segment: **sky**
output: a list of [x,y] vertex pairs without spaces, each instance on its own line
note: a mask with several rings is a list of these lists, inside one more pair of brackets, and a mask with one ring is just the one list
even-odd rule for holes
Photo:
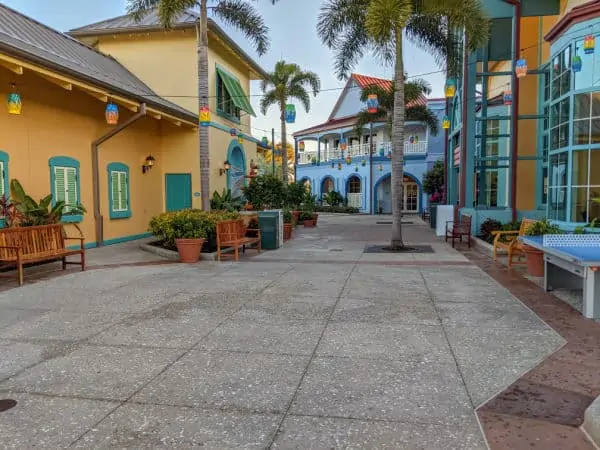
[[[316,33],[316,22],[322,0],[281,0],[274,6],[267,0],[259,0],[254,3],[263,15],[265,21],[270,28],[271,47],[268,53],[259,58],[249,44],[236,30],[223,26],[227,33],[266,70],[270,71],[277,61],[281,59],[299,64],[303,69],[316,72],[321,78],[322,91],[316,98],[312,98],[311,111],[307,113],[297,106],[296,123],[288,125],[288,134],[326,121],[345,83],[337,78],[333,70],[333,53],[321,43]],[[1,0],[4,4],[60,31],[64,31],[98,21],[125,14],[127,0]],[[405,69],[411,77],[432,72],[436,73],[422,77],[429,81],[433,88],[432,97],[443,97],[444,76],[430,55],[410,43],[406,43],[404,57]],[[258,105],[261,93],[259,82],[251,82],[251,101],[257,115],[252,121],[252,134],[259,138],[270,133],[272,126],[276,131],[276,140],[279,140],[279,111],[274,107],[264,116],[260,113]],[[371,56],[367,56],[357,64],[352,72],[385,78],[392,78],[393,68],[384,66],[381,61]]]

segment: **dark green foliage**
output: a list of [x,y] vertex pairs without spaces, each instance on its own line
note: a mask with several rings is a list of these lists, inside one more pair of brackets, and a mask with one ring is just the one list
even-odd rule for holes
[[301,182],[296,182],[288,185],[286,189],[286,206],[292,209],[298,210],[303,202],[306,191],[305,187]]
[[210,200],[210,204],[211,210],[230,211],[240,211],[242,208],[244,203],[242,197],[233,197],[230,190],[224,188],[221,195],[216,191],[214,191],[212,199]]
[[424,174],[423,179],[423,191],[430,195],[437,193],[442,193],[444,186],[444,165],[442,161],[436,161],[431,169]]
[[502,229],[502,223],[497,220],[492,218],[488,218],[481,224],[480,231],[480,237],[488,243],[492,243],[495,237],[492,233],[494,231],[498,231]]
[[279,179],[271,175],[261,175],[251,180],[248,186],[243,188],[244,195],[247,201],[252,205],[255,210],[268,209],[275,209],[283,207],[286,201],[287,193],[286,185]]
[[283,217],[284,223],[288,223],[289,224],[293,223],[293,216],[290,210],[286,208],[286,209],[283,210]]
[[552,224],[546,217],[536,222],[529,226],[525,233],[528,236],[540,236],[546,234],[563,234],[563,232],[558,225]]
[[331,191],[324,196],[322,200],[332,207],[336,207],[340,205],[344,202],[344,198],[339,192],[335,191]]

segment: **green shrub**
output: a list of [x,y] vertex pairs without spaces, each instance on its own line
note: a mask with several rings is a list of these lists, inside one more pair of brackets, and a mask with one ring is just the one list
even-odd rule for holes
[[306,189],[304,185],[299,182],[295,182],[287,185],[286,190],[286,206],[294,210],[298,210],[302,203],[305,195]]
[[525,233],[528,236],[540,236],[546,234],[563,234],[563,232],[558,225],[552,224],[548,219],[544,218],[544,219],[538,221],[529,226]]
[[331,191],[324,196],[323,199],[327,204],[333,207],[337,207],[338,206],[344,202],[344,199],[342,195],[336,191]]
[[299,221],[309,220],[313,220],[313,212],[311,211],[302,211],[299,216]]
[[242,208],[244,203],[242,197],[233,197],[231,191],[227,189],[223,189],[222,194],[220,194],[216,191],[214,191],[213,196],[210,201],[210,206],[211,210],[226,211],[240,211]]
[[288,223],[289,224],[293,223],[293,216],[290,210],[286,208],[286,209],[283,210],[283,217],[284,223]]
[[180,211],[163,213],[153,217],[149,224],[149,229],[155,237],[161,241],[164,247],[172,249],[176,248],[175,239],[184,238],[201,238],[211,239],[216,233],[216,225],[218,221],[225,220],[238,219],[240,216],[238,212],[216,211],[209,212],[205,211],[190,209]]
[[260,210],[265,208],[270,209],[275,209],[283,207],[286,202],[286,196],[287,192],[286,185],[278,178],[271,175],[262,175],[255,178],[251,179],[249,185],[243,188],[244,195],[247,201],[252,205],[255,210]]
[[480,238],[489,243],[493,243],[495,237],[493,234],[494,231],[502,230],[502,223],[495,219],[491,218],[487,218],[480,226]]

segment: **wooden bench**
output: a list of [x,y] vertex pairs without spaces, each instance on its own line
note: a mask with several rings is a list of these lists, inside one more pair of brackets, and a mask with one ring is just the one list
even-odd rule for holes
[[[492,233],[495,237],[493,243],[493,260],[496,261],[498,250],[507,251],[508,255],[508,266],[511,267],[515,264],[514,258],[518,259],[525,256],[523,249],[521,240],[518,238],[525,236],[525,233],[529,227],[537,221],[532,219],[523,219],[519,230],[504,231],[500,230],[496,231],[492,231]],[[525,263],[520,261],[519,261],[516,263]]]
[[[233,248],[234,261],[239,261],[239,248],[242,247],[244,253],[247,246],[256,245],[255,249],[260,253],[261,251],[261,235],[259,229],[250,229],[245,226],[243,219],[220,221],[216,224],[217,237],[217,260],[220,261],[222,257],[222,248]],[[252,231],[255,236],[246,236],[248,231]]]
[[471,246],[471,227],[472,219],[470,215],[464,213],[458,220],[448,221],[446,222],[445,241],[447,242],[450,237],[452,240],[452,247],[455,248],[455,239],[459,239],[461,243],[463,236],[467,236],[468,245],[469,249]]
[[[62,266],[65,271],[68,264],[74,264],[81,265],[81,270],[85,271],[85,259],[84,236],[78,228],[81,237],[66,237],[63,226],[59,224],[41,226],[6,228],[0,230],[0,264],[17,267],[19,285],[23,285],[23,265],[29,263],[50,262],[62,259]],[[65,242],[71,240],[80,241],[80,248],[72,250],[66,249]],[[66,258],[73,255],[81,255],[80,262],[69,262]]]

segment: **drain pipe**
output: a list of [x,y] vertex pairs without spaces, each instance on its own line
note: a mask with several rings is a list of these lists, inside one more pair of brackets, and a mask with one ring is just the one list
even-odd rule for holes
[[93,207],[95,223],[95,230],[96,244],[98,247],[103,246],[103,218],[101,214],[100,203],[99,168],[99,154],[98,147],[102,144],[121,132],[146,115],[146,103],[140,104],[140,111],[126,121],[114,128],[109,132],[97,139],[91,143],[92,174],[93,178]]

